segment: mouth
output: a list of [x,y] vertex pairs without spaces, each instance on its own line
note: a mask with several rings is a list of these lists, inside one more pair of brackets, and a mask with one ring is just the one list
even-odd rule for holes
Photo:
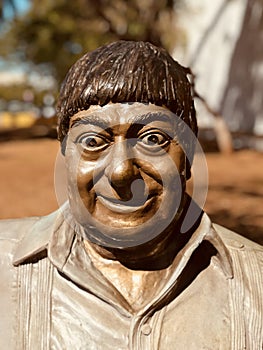
[[153,200],[155,198],[151,195],[145,198],[145,197],[137,199],[133,199],[129,201],[123,201],[111,198],[107,198],[101,195],[98,195],[97,198],[102,204],[105,207],[113,212],[123,214],[130,213],[145,209]]

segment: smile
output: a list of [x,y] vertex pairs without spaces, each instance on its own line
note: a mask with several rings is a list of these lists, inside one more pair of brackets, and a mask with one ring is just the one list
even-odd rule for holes
[[144,209],[153,199],[153,197],[140,198],[139,200],[135,200],[133,199],[129,201],[125,202],[119,200],[106,198],[98,194],[97,198],[103,205],[105,207],[110,210],[114,212],[123,214],[128,213],[129,213]]

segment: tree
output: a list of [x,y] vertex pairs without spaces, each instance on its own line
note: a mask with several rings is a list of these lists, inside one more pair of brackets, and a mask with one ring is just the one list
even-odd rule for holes
[[24,55],[24,59],[37,63],[47,63],[54,69],[54,73],[60,82],[71,64],[85,52],[93,49],[105,43],[119,39],[128,40],[146,40],[165,47],[169,50],[174,38],[173,32],[174,22],[173,0],[130,0],[74,0],[74,2],[65,0],[44,0],[40,2],[36,0],[32,0],[32,5],[30,11],[22,17],[14,18],[8,30],[0,41],[0,54],[7,55],[15,52]]
[[[242,29],[233,53],[229,73],[228,83],[225,90],[221,105],[221,113],[224,114],[228,123],[232,129],[241,132],[249,133],[258,132],[262,134],[263,128],[263,119],[262,115],[263,105],[262,91],[263,87],[263,72],[262,68],[263,54],[263,0],[249,0],[247,2]],[[256,129],[261,125],[261,130]]]

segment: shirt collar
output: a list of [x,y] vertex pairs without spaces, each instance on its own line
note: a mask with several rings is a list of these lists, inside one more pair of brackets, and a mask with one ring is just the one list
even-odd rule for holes
[[16,248],[13,258],[13,265],[16,266],[33,260],[33,261],[37,260],[39,256],[43,256],[47,250],[49,243],[54,231],[54,224],[59,213],[60,209],[54,212],[47,216],[44,216],[35,221],[30,230],[23,235],[23,237]]
[[[20,242],[14,254],[13,264],[17,266],[24,263],[36,261],[46,255],[57,268],[69,278],[86,290],[96,290],[96,295],[102,299],[111,300],[121,312],[130,311],[128,303],[116,289],[107,282],[105,278],[93,265],[85,249],[83,239],[80,234],[76,234],[76,223],[71,214],[69,209],[68,202],[57,211],[45,217],[40,218],[33,226]],[[176,268],[174,270],[174,274],[165,287],[165,290],[168,292],[180,275],[195,250],[200,246],[202,242],[207,241],[216,249],[218,260],[226,278],[232,278],[233,274],[232,263],[229,251],[222,240],[214,229],[208,216],[204,212],[200,224],[187,243],[177,255],[173,264]],[[159,300],[161,296],[157,296],[153,304]],[[164,290],[161,294],[165,294]]]

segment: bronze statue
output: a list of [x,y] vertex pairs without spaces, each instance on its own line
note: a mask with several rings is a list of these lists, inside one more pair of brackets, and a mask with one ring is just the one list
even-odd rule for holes
[[187,76],[192,73],[174,61],[166,51],[146,42],[119,41],[102,47],[85,55],[71,67],[62,86],[58,102],[58,134],[67,167],[68,187],[68,201],[57,211],[45,217],[1,221],[1,326],[0,349],[128,349],[132,350],[175,349],[262,349],[263,341],[263,250],[261,246],[211,222],[209,218],[186,192],[186,182],[190,177],[197,132],[192,86]]

